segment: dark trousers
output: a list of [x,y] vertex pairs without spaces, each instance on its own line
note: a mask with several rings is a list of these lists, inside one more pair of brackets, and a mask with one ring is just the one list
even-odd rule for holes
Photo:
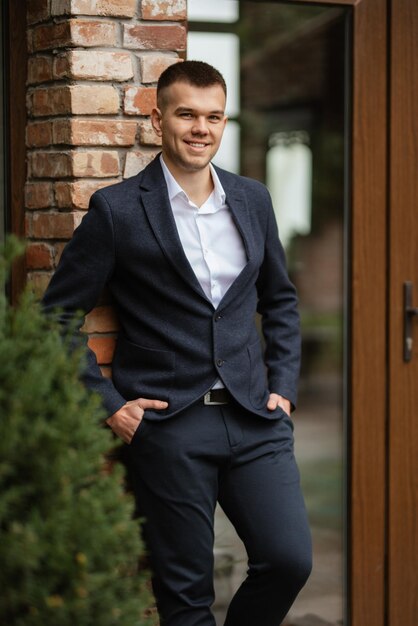
[[291,420],[287,416],[271,421],[255,416],[236,405],[206,406],[201,401],[172,418],[161,422],[142,421],[129,448],[129,464],[139,515],[145,518],[144,537],[149,550],[154,590],[162,626],[214,626],[215,621],[210,609],[213,599],[213,572],[214,510],[218,500],[245,545],[248,555],[248,576],[232,599],[224,626],[279,626],[308,577],[311,569],[311,541],[304,504],[299,485],[299,474],[293,453],[293,429]]

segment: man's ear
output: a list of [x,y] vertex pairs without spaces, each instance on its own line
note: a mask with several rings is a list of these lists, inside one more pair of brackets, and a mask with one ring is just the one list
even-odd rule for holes
[[162,114],[159,108],[153,108],[151,114],[151,122],[154,130],[157,135],[157,136],[161,137],[162,133]]

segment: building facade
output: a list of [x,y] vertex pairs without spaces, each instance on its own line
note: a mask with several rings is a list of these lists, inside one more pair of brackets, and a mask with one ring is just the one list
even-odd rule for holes
[[[231,88],[228,133],[218,164],[261,180],[269,186],[288,256],[290,272],[300,294],[304,348],[300,408],[295,417],[299,460],[313,526],[317,568],[311,583],[289,619],[289,625],[414,626],[418,612],[416,578],[418,563],[418,423],[416,419],[418,362],[416,318],[418,275],[416,240],[418,233],[416,156],[418,152],[418,6],[414,0],[264,0],[188,0],[5,0],[2,4],[2,126],[0,135],[2,196],[0,237],[12,232],[27,240],[26,258],[14,266],[9,297],[15,300],[26,281],[40,295],[47,285],[65,245],[88,208],[89,197],[97,189],[135,175],[159,152],[159,141],[149,124],[159,73],[169,65],[191,56],[212,62],[224,73]],[[105,292],[84,326],[105,375],[110,377],[112,355],[117,335],[117,321]],[[245,571],[245,557],[237,544],[222,541],[230,533],[220,515],[217,550],[233,577],[218,581],[218,595],[225,603]],[[405,301],[406,283],[412,283],[412,299]]]

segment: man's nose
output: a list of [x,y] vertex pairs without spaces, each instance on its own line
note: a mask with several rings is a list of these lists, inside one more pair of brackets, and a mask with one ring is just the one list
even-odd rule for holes
[[208,133],[207,122],[205,118],[203,117],[196,117],[194,121],[194,123],[192,127],[192,132],[196,134],[206,134]]

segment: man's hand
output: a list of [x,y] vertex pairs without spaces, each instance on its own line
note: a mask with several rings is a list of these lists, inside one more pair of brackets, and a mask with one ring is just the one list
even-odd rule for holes
[[130,443],[134,434],[143,418],[144,410],[149,409],[161,410],[167,408],[168,403],[163,401],[140,398],[128,402],[106,420],[112,431],[126,443]]
[[291,404],[289,400],[278,394],[271,393],[267,404],[267,408],[272,411],[278,407],[282,408],[290,417],[291,409]]

